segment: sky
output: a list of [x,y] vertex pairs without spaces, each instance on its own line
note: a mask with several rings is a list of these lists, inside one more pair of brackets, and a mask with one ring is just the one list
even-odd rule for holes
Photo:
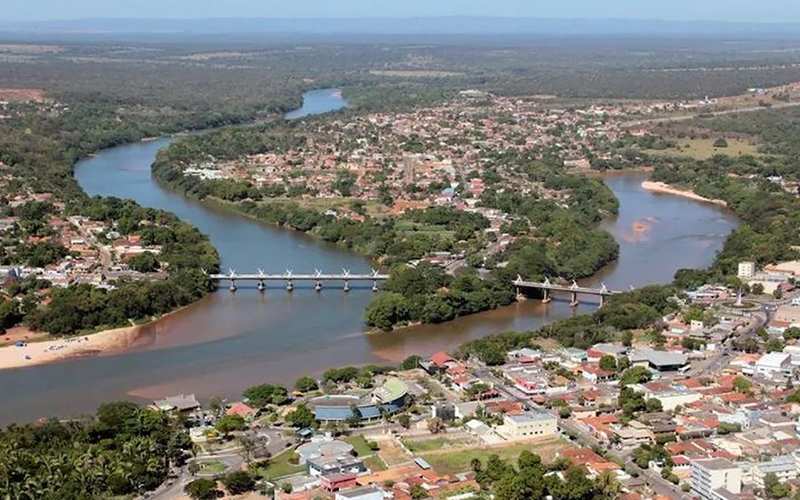
[[706,20],[744,22],[800,22],[800,0],[513,0],[1,0],[3,21],[27,21],[122,17],[127,18],[287,17],[393,17],[478,16],[557,18],[612,18],[685,20]]

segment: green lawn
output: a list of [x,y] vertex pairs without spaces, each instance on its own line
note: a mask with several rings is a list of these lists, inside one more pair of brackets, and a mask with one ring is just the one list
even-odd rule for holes
[[219,475],[225,473],[225,465],[221,462],[217,460],[209,460],[211,461],[198,462],[199,468],[198,474],[209,475]]
[[478,459],[485,464],[491,455],[498,455],[500,459],[515,461],[523,450],[528,450],[541,456],[543,461],[547,462],[552,461],[557,451],[565,447],[566,443],[559,439],[538,443],[520,443],[498,448],[478,448],[455,450],[451,452],[439,452],[435,451],[420,454],[439,474],[450,475],[470,470],[470,464],[473,459]]
[[258,473],[265,479],[270,481],[279,478],[295,474],[303,471],[307,468],[303,465],[297,465],[289,462],[293,458],[297,459],[298,455],[292,450],[276,456],[270,459],[267,466],[259,468]]
[[644,150],[650,154],[660,156],[684,156],[699,160],[705,160],[719,154],[735,157],[747,155],[758,156],[758,146],[746,140],[734,139],[727,139],[728,146],[724,148],[715,148],[713,145],[716,139],[678,139],[676,147],[659,150]]
[[344,439],[344,441],[352,445],[355,451],[359,457],[364,457],[375,454],[375,451],[371,450],[365,438],[361,434],[356,436],[351,436]]

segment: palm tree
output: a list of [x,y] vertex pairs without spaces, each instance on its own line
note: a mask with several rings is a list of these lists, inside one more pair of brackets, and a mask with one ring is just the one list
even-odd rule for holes
[[601,499],[612,500],[617,499],[621,491],[621,486],[612,472],[608,471],[605,471],[596,478],[596,488]]

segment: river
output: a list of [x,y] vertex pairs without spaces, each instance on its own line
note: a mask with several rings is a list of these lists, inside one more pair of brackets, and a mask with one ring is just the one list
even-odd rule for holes
[[[103,401],[125,398],[146,401],[177,393],[196,393],[201,399],[213,396],[237,397],[246,386],[265,382],[292,383],[299,375],[320,373],[328,367],[375,362],[396,362],[413,353],[424,354],[454,347],[465,341],[501,331],[529,329],[576,313],[563,300],[545,306],[534,300],[440,325],[420,326],[393,333],[364,335],[363,311],[373,295],[367,288],[345,293],[332,287],[320,293],[301,287],[291,294],[276,286],[263,294],[242,287],[235,295],[223,290],[144,329],[138,343],[129,351],[0,372],[0,386],[5,387],[5,404],[0,407],[0,422],[25,421],[48,415],[72,415],[91,412]],[[207,233],[221,254],[223,269],[283,271],[341,270],[369,271],[369,263],[363,258],[295,232],[274,228],[185,198],[160,187],[150,176],[150,167],[158,150],[168,145],[171,139],[160,139],[106,150],[76,165],[76,179],[87,193],[135,199],[140,205],[168,210]],[[669,281],[678,268],[708,266],[737,220],[721,208],[671,196],[653,194],[640,189],[644,174],[609,175],[605,180],[621,202],[619,216],[603,224],[620,243],[620,259],[589,283],[605,282],[613,289]],[[305,94],[303,107],[286,117],[292,119],[342,108],[345,104],[338,91],[322,90]],[[577,312],[590,312],[597,305],[583,304]]]

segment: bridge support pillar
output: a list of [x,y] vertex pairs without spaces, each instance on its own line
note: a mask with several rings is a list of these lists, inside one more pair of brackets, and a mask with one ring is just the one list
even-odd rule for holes
[[235,280],[231,280],[229,290],[232,292],[236,292],[237,290],[237,286]]
[[524,293],[521,288],[517,286],[515,289],[516,300],[519,302],[526,301],[527,297]]
[[552,300],[549,289],[545,288],[543,290],[543,296],[542,303],[546,304],[551,302]]
[[263,292],[266,290],[266,285],[264,281],[262,280],[258,283],[257,287],[258,291]]
[[372,291],[374,292],[378,292],[379,290],[378,286],[378,282],[377,281],[373,281]]
[[287,280],[287,282],[286,287],[287,291],[292,292],[294,288],[293,281],[291,280]]
[[571,295],[571,300],[570,305],[573,307],[577,307],[579,304],[578,298],[578,294],[576,292],[572,292]]
[[319,292],[322,291],[323,286],[321,281],[317,280],[315,284],[315,291]]
[[343,291],[345,292],[349,292],[350,290],[349,280],[345,280],[344,283]]
[[600,296],[600,300],[599,307],[602,308],[605,304],[605,295],[601,294]]

